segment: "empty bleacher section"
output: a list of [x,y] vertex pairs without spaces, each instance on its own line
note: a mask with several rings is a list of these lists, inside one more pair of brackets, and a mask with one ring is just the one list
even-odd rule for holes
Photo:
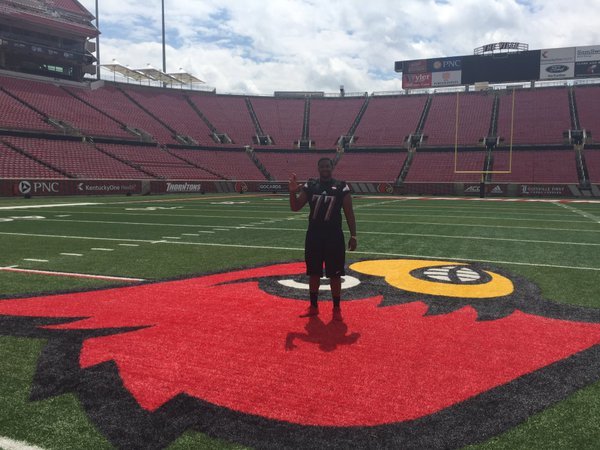
[[427,98],[426,94],[410,96],[378,97],[372,97],[366,110],[355,132],[355,146],[360,147],[403,147],[406,136],[415,132]]
[[193,166],[162,149],[155,146],[139,146],[111,144],[98,144],[97,147],[121,160],[132,164],[138,166],[147,173],[157,177],[171,179],[217,179],[220,178],[211,173],[198,167]]
[[[512,152],[512,162],[511,173],[504,174],[498,173],[492,175],[492,181],[497,182],[536,183],[578,183],[579,180],[576,167],[575,152],[572,150],[520,150]],[[503,171],[509,169],[509,153],[504,150],[494,150],[494,171]]]
[[[477,173],[455,173],[455,153],[450,151],[417,151],[414,156],[410,169],[404,181],[409,182],[477,182],[481,180],[481,175]],[[456,167],[457,171],[482,171],[485,158],[485,153],[482,149],[478,151],[463,151],[459,152],[456,160]]]
[[395,182],[401,170],[408,153],[404,151],[402,152],[387,152],[377,153],[373,152],[363,153],[357,153],[345,152],[344,156],[340,160],[335,169],[335,178],[351,181],[376,181]]
[[[296,173],[299,180],[304,180],[318,177],[317,163],[320,158],[325,157],[333,158],[335,153],[297,152],[277,152],[255,151],[257,156],[273,177],[276,180],[288,180],[291,173]],[[337,173],[334,175],[339,178]]]
[[[186,100],[184,96],[176,91],[165,91],[150,89],[144,89],[128,88],[123,90],[128,96],[144,110],[152,115],[162,124],[164,129],[169,130],[170,137],[176,134],[190,137],[200,145],[215,144],[211,137],[211,131],[206,124],[196,113]],[[162,142],[167,142],[167,135],[161,134]]]
[[209,169],[221,175],[225,178],[235,180],[264,180],[265,178],[260,171],[243,150],[195,150],[171,149],[170,151],[175,155],[190,162]]
[[83,14],[85,15],[89,14],[86,9],[82,7],[82,6],[79,2],[72,0],[53,0],[52,4],[53,3],[55,7],[71,12],[79,14]]
[[151,178],[152,177],[124,163],[101,152],[90,144],[79,141],[71,141],[27,138],[4,136],[2,140],[21,150],[34,158],[55,168],[71,178],[125,179]]
[[588,171],[591,182],[596,183],[600,183],[600,149],[586,149],[584,153]]
[[51,169],[20,153],[7,146],[0,142],[0,178],[19,178],[23,177],[30,178],[64,178],[61,173]]
[[596,141],[600,139],[600,87],[596,86],[589,86],[587,87],[578,87],[574,89],[577,105],[579,120],[581,128],[591,131],[592,135],[596,137]]
[[[253,138],[257,133],[250,116],[244,97],[238,96],[230,96],[200,95],[191,93],[187,96],[193,103],[206,117],[219,133],[226,133],[237,147],[247,145],[253,145]],[[209,138],[210,143],[214,145],[214,141]]]
[[[128,99],[120,90],[113,86],[106,86],[96,90],[74,89],[68,89],[73,93],[86,102],[102,111],[118,121],[122,124],[134,129],[138,129],[152,137],[158,142],[165,144],[176,142],[170,131],[159,122]],[[135,134],[128,134],[130,139],[134,138]]]
[[[72,127],[83,135],[122,137],[130,137],[129,133],[121,129],[118,123],[82,102],[76,99],[60,87],[53,84],[7,77],[0,77],[0,86],[23,102],[54,120],[64,122],[68,127]],[[33,120],[32,125],[36,128],[39,124],[39,120]]]
[[[16,99],[12,97],[5,92],[0,90],[0,128],[13,129],[38,130],[48,132],[53,132],[57,129],[50,125],[43,120],[44,116],[39,114]],[[0,87],[2,80],[0,79]]]
[[364,98],[356,98],[311,98],[309,134],[310,138],[314,143],[315,147],[319,149],[332,149],[336,147],[339,137],[347,133],[365,101]]
[[255,97],[251,99],[252,105],[265,133],[271,136],[277,148],[290,149],[294,147],[294,143],[300,139],[302,135],[304,109],[305,101],[303,98],[279,98]]
[[[104,82],[89,86],[72,82],[42,81],[41,77],[11,76],[4,74],[0,79],[0,176],[4,178],[66,178],[214,180],[286,180],[293,171],[302,179],[317,176],[316,163],[321,156],[339,157],[335,177],[351,181],[395,182],[401,173],[403,183],[447,183],[480,182],[480,173],[455,173],[454,161],[456,94],[447,94],[320,98],[267,97],[205,94],[189,91]],[[586,142],[578,167],[575,151],[566,148],[562,133],[572,127],[572,116],[578,117],[582,128],[600,136],[600,86],[576,86],[516,90],[512,170],[510,174],[492,174],[487,180],[496,183],[565,183],[586,185],[587,181],[600,184],[600,150],[593,140]],[[490,129],[494,98],[498,98],[498,135],[506,140],[491,152],[492,171],[507,170],[513,90],[486,92],[460,92],[459,99],[458,171],[481,172],[487,153],[477,143]],[[406,150],[405,138],[419,129],[428,138],[410,159]],[[335,154],[336,141],[355,127],[354,140],[343,153]],[[295,145],[303,137],[315,144],[315,148],[299,151]],[[230,143],[215,138],[215,133],[232,139]],[[255,152],[243,150],[245,144],[255,147]],[[182,146],[185,135],[194,140]],[[257,135],[273,139],[257,141]]]
[[[432,102],[424,128],[422,133],[427,137],[426,146],[445,146],[454,145],[457,139],[459,145],[476,146],[481,138],[487,135],[490,124],[494,95],[486,93],[462,93],[458,94],[437,94],[432,97]],[[458,99],[458,136],[456,136],[456,125],[457,97]]]
[[[515,90],[513,143],[518,145],[563,144],[563,132],[571,128],[571,120],[569,111],[568,90],[562,86],[561,88],[545,88],[521,90]],[[498,123],[498,135],[505,139],[505,143],[510,143],[512,106],[512,89],[500,96]]]

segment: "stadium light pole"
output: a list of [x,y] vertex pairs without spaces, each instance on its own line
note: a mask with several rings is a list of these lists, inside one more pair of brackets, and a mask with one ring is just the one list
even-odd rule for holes
[[163,72],[166,73],[166,50],[165,29],[165,11],[164,0],[161,0],[162,8],[162,46],[163,68]]
[[95,5],[96,27],[98,31],[97,37],[96,40],[96,47],[97,67],[97,80],[101,80],[100,67],[100,45],[99,22],[99,0],[95,0]]

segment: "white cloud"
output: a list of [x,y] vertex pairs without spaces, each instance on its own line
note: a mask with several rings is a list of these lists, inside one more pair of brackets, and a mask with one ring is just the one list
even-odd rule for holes
[[[464,54],[470,54],[473,48],[486,43],[507,40],[529,43],[532,49],[600,43],[600,32],[592,19],[600,6],[600,0],[445,0],[371,0],[367,2],[356,0],[257,0],[250,2],[246,0],[165,0],[168,37],[168,71],[183,67],[217,88],[217,92],[239,92],[269,94],[276,90],[322,90],[335,93],[342,83],[348,92],[399,90],[402,84],[393,69],[394,60]],[[101,55],[104,62],[116,59],[133,67],[143,67],[148,63],[161,68],[161,4],[159,0],[100,0]],[[94,0],[82,0],[83,4],[94,12]]]

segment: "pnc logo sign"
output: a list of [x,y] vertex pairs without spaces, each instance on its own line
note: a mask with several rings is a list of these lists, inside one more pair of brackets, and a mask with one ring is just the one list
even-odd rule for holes
[[36,181],[32,182],[26,180],[19,182],[18,187],[19,193],[26,195],[26,194],[37,193],[59,193],[59,182]]

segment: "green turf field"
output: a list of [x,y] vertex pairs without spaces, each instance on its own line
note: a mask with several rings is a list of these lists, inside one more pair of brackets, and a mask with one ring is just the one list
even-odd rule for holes
[[[0,200],[0,267],[156,280],[257,265],[263,263],[302,260],[306,212],[291,213],[286,196],[260,196],[246,195],[228,196],[103,197]],[[547,300],[600,309],[600,203],[519,202],[369,198],[354,197],[359,243],[356,253],[347,255],[349,260],[390,259],[406,257],[488,263],[536,283]],[[111,448],[87,418],[76,397],[70,394],[36,402],[29,400],[29,387],[44,340],[0,335],[0,436],[49,449]],[[501,449],[599,448],[600,436],[600,382],[594,383],[503,434],[472,448]],[[0,297],[18,297],[32,294],[120,285],[126,281],[79,278],[0,270]],[[169,448],[243,448],[238,445],[209,438],[197,432],[188,431]]]

